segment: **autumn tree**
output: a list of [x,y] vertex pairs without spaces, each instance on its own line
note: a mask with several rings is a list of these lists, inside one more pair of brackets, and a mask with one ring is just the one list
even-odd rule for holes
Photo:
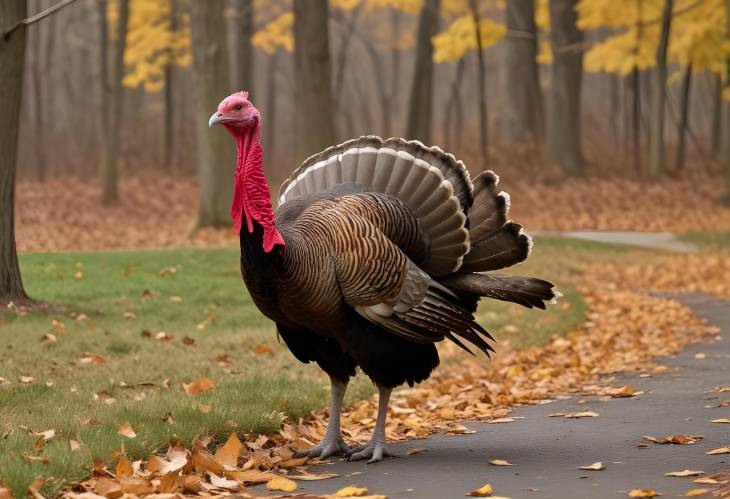
[[550,0],[550,13],[551,31],[550,35],[553,60],[551,67],[551,79],[546,102],[547,106],[545,138],[545,157],[546,163],[562,167],[569,175],[580,175],[583,171],[583,161],[581,149],[581,101],[583,53],[582,49],[583,33],[577,26],[576,0]]
[[510,0],[506,6],[506,17],[508,34],[506,38],[506,72],[507,90],[505,94],[506,105],[505,114],[505,130],[508,138],[513,141],[521,141],[527,138],[538,140],[542,134],[542,103],[537,60],[538,40],[535,18],[535,0]]
[[200,191],[197,226],[202,227],[226,225],[229,220],[229,208],[232,195],[234,159],[233,150],[229,145],[225,130],[221,127],[210,129],[207,120],[216,109],[220,100],[230,93],[229,82],[227,43],[224,15],[225,0],[191,1],[191,18],[193,62],[196,104],[196,129]]
[[[120,144],[120,133],[123,109],[123,89],[122,82],[124,75],[124,57],[127,39],[129,15],[129,0],[118,0],[116,4],[117,9],[114,36],[114,40],[111,44],[111,60],[107,61],[107,54],[102,55],[102,72],[103,84],[102,114],[104,122],[104,134],[105,142],[103,152],[101,171],[102,203],[106,204],[115,203],[119,199],[118,188],[118,164]],[[101,21],[102,25],[106,23],[106,15]],[[102,43],[103,51],[106,43]],[[103,31],[102,36],[107,35]],[[106,62],[110,63],[108,68]]]
[[431,140],[431,128],[433,100],[433,49],[431,39],[437,34],[439,22],[439,10],[440,0],[424,0],[420,15],[417,36],[415,60],[415,67],[412,79],[406,131],[407,138],[420,140],[429,144]]
[[[724,92],[724,128],[725,132],[724,147],[724,172],[726,188],[725,201],[730,205],[730,138],[727,137],[730,133],[730,50],[728,50],[728,54],[725,62],[726,72]],[[725,0],[725,17],[726,29],[725,34],[727,40],[730,40],[730,0]]]
[[254,33],[253,16],[253,0],[231,0],[231,36],[233,41],[233,45],[231,53],[232,59],[232,86],[234,89],[251,91],[253,79],[251,75],[253,64],[253,50],[251,39]]
[[673,0],[664,0],[664,6],[661,21],[661,31],[657,51],[656,61],[651,88],[651,119],[649,153],[649,173],[651,178],[657,178],[665,168],[664,162],[666,156],[664,134],[665,121],[664,123],[666,92],[667,66],[667,55],[671,25]]
[[25,26],[20,26],[10,32],[5,31],[12,28],[20,20],[27,16],[27,0],[2,0],[0,4],[0,96],[0,172],[0,303],[12,300],[27,299],[21,277],[16,248],[14,222],[15,185],[18,133],[27,31]]
[[299,161],[333,144],[335,138],[334,125],[328,21],[328,0],[294,0],[294,38],[296,154]]

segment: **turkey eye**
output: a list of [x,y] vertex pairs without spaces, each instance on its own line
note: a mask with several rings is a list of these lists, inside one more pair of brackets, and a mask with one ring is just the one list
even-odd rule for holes
[[242,110],[242,106],[241,105],[237,105],[235,108],[235,111],[240,111]]

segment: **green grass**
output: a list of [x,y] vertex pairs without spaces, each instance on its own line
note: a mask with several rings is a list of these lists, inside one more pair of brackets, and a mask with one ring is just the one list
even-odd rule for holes
[[[132,458],[145,457],[174,438],[188,444],[204,429],[220,440],[231,432],[275,432],[283,417],[298,418],[326,404],[326,378],[315,365],[300,365],[277,339],[272,324],[258,312],[241,284],[236,248],[23,255],[20,260],[27,289],[33,298],[53,304],[46,310],[22,315],[4,311],[0,317],[0,375],[11,382],[0,386],[0,477],[21,498],[32,479],[46,477],[45,494],[54,494],[65,482],[85,476],[94,457],[109,461],[122,446]],[[574,285],[585,263],[629,256],[634,260],[652,254],[619,246],[555,238],[539,238],[530,261],[509,271],[516,274],[540,276],[555,281],[567,297],[546,313],[496,301],[483,302],[477,316],[498,339],[506,339],[519,346],[543,343],[547,337],[573,329],[583,320],[586,307]],[[212,391],[193,397],[186,395],[181,384],[206,376],[217,383]],[[348,392],[349,401],[370,396],[374,389],[367,379],[359,375]],[[55,429],[57,434],[41,451],[33,450],[34,432]],[[116,429],[128,420],[138,435],[133,440],[117,435]],[[85,364],[80,361],[86,352],[102,356],[102,364]],[[46,456],[51,463],[27,462],[22,453]],[[272,347],[270,353],[254,354],[251,348],[264,342]],[[81,449],[70,453],[69,438],[81,442]],[[19,384],[19,376],[33,376],[35,384]],[[161,330],[173,338],[167,342],[154,339]],[[56,342],[40,341],[47,332],[56,336]],[[168,411],[176,417],[174,424],[162,420]],[[212,407],[209,413],[199,411],[200,403]],[[116,401],[107,404],[104,391]],[[183,342],[186,337],[195,341],[193,346]],[[135,319],[125,319],[124,313],[134,314]],[[169,377],[170,389],[162,386]],[[89,319],[77,320],[80,313]]]
[[730,249],[730,232],[699,232],[695,233],[691,233],[680,235],[679,238],[684,241],[690,243],[695,244],[703,248],[712,250],[717,249]]

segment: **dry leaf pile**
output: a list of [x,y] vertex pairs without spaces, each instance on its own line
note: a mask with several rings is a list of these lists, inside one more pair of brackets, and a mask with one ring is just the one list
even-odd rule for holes
[[[192,233],[197,210],[198,189],[196,179],[189,176],[168,176],[157,173],[120,178],[120,202],[112,206],[101,206],[98,182],[80,180],[75,178],[53,179],[43,184],[31,181],[19,181],[17,187],[16,235],[19,251],[26,252],[179,246],[202,246],[235,244],[237,240],[229,229],[205,230]],[[500,169],[503,179],[502,187],[517,201],[511,211],[513,217],[531,230],[568,230],[595,229],[685,232],[730,230],[730,209],[715,202],[722,193],[722,181],[711,176],[697,175],[679,180],[668,179],[647,183],[621,177],[611,178],[561,178],[559,182],[539,181],[526,182],[524,173],[507,167]]]

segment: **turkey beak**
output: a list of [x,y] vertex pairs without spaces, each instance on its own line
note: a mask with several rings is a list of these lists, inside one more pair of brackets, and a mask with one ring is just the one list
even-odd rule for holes
[[218,112],[217,112],[213,114],[209,120],[209,127],[211,127],[219,123],[223,120],[223,114]]

